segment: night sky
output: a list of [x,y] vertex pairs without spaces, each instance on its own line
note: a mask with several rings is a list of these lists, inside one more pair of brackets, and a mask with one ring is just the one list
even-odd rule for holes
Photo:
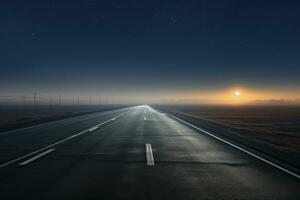
[[106,0],[72,0],[68,1],[58,0],[49,1],[45,0],[0,0],[0,89],[1,95],[31,94],[35,91],[49,95],[63,94],[68,97],[82,95],[121,99],[131,101],[149,102],[166,101],[172,99],[205,99],[216,98],[217,94],[235,88],[258,93],[257,98],[264,99],[300,98],[300,1],[252,0],[159,0]]

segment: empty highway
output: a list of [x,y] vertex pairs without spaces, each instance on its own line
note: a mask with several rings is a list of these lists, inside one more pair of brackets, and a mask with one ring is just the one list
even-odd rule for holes
[[84,115],[47,123],[27,128],[0,134],[0,194],[2,200],[19,199],[148,199],[282,199],[300,199],[300,180],[298,176],[287,170],[279,168],[255,154],[248,153],[198,129],[171,116],[148,106],[137,106]]

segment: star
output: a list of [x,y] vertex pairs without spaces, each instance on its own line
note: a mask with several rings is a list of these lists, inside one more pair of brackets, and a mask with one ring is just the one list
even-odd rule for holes
[[177,19],[174,17],[173,16],[169,17],[169,18],[172,24],[173,23],[177,23]]

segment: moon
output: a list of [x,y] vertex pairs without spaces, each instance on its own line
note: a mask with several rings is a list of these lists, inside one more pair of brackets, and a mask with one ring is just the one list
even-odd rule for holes
[[239,91],[235,91],[234,95],[237,97],[241,96],[240,95],[240,92]]

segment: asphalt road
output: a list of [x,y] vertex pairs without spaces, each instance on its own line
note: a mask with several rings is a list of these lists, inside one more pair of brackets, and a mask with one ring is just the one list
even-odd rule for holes
[[19,199],[156,199],[284,199],[300,199],[300,179],[223,142],[148,106],[137,106],[139,107],[126,108],[81,116],[44,124],[0,135],[0,200]]

